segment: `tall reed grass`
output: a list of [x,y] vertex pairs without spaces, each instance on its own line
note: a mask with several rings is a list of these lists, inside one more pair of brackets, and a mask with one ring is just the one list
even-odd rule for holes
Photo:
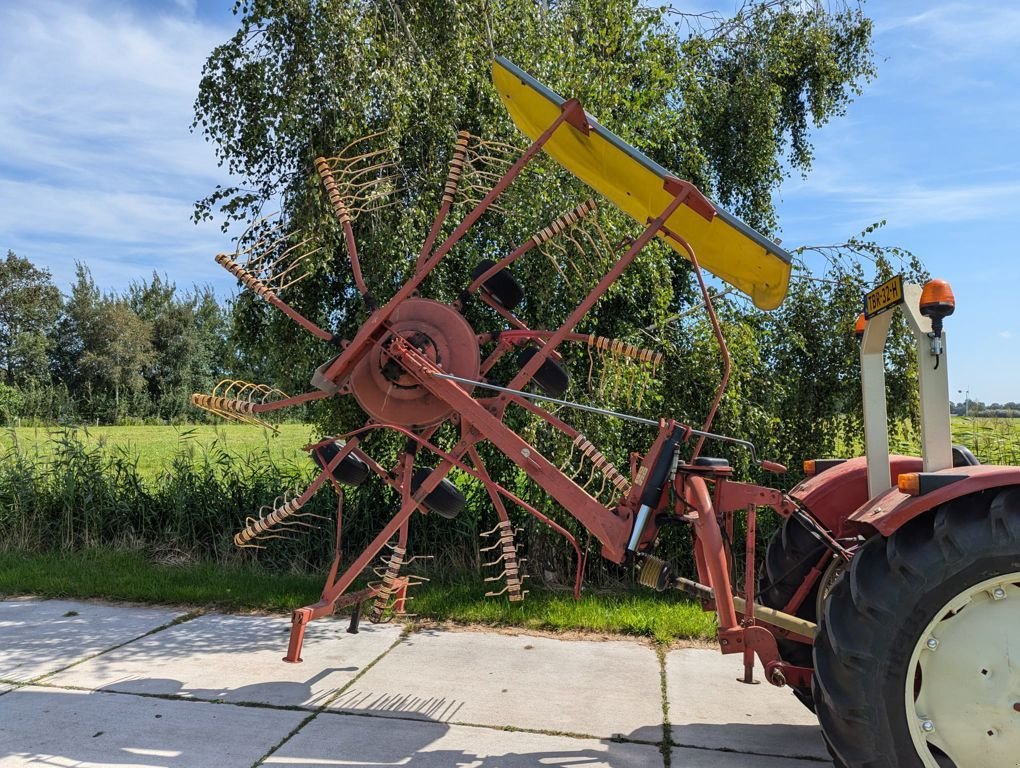
[[[266,445],[238,454],[219,444],[173,443],[160,471],[140,470],[137,452],[87,439],[74,429],[55,434],[47,446],[10,439],[0,443],[0,551],[53,552],[107,549],[141,552],[153,561],[163,563],[209,562],[255,565],[276,572],[321,572],[330,562],[334,553],[336,496],[325,488],[304,509],[321,517],[317,527],[295,538],[266,540],[264,549],[236,549],[231,538],[264,505],[271,505],[284,491],[304,487],[312,478],[315,466],[279,459]],[[417,515],[412,518],[411,554],[434,557],[423,569],[432,578],[455,580],[481,573],[480,533],[492,527],[495,519],[483,488],[464,475],[453,477],[468,499],[467,509],[455,520]],[[575,559],[570,545],[529,516],[512,510],[528,575],[548,586],[567,586],[572,582]],[[342,547],[347,563],[380,531],[397,507],[397,496],[380,482],[373,480],[345,496]],[[968,447],[985,463],[1020,464],[1020,421],[1004,419],[956,418],[953,424],[955,441]],[[607,563],[598,556],[598,543],[532,484],[521,481],[512,489],[569,528],[589,550],[587,578],[596,585],[609,586],[631,578],[625,570]],[[662,531],[661,554],[683,572],[692,570],[690,540],[686,529],[669,526]],[[773,515],[761,514],[758,529],[761,548],[777,525]],[[905,434],[894,437],[893,450],[916,451],[916,438]],[[499,456],[485,457],[495,474],[513,469],[499,466]]]
[[[212,445],[172,443],[160,471],[140,467],[136,451],[86,439],[81,432],[69,430],[52,435],[49,444],[19,442],[14,435],[0,446],[0,551],[50,552],[110,549],[144,552],[152,561],[168,563],[212,561],[227,565],[254,564],[274,571],[298,573],[323,570],[333,558],[337,497],[327,488],[319,492],[303,510],[318,516],[315,527],[302,534],[264,541],[264,548],[236,549],[231,538],[262,506],[274,504],[284,492],[305,487],[316,471],[311,461],[300,465],[274,456],[266,446],[238,454],[213,441]],[[431,577],[456,579],[481,570],[479,533],[494,525],[483,487],[463,475],[455,479],[468,498],[467,508],[456,520],[416,515],[411,520],[411,552],[432,557],[425,567]],[[346,563],[374,538],[398,506],[397,496],[383,484],[372,480],[358,490],[345,492],[342,543]],[[535,551],[536,575],[555,584],[567,582],[573,573],[572,551],[557,537],[544,536],[544,528],[521,516],[521,540]]]

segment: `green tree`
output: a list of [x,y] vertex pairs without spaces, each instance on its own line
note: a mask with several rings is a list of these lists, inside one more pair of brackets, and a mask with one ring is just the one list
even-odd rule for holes
[[[218,207],[228,220],[252,218],[282,193],[285,218],[290,226],[310,228],[342,254],[335,232],[322,226],[327,219],[310,165],[316,155],[333,153],[357,137],[384,130],[406,183],[396,207],[357,221],[367,280],[383,296],[407,276],[413,246],[423,240],[439,198],[454,129],[460,128],[520,146],[521,141],[489,83],[489,63],[496,52],[507,56],[559,92],[577,96],[591,113],[658,161],[696,183],[753,224],[770,230],[775,222],[771,197],[786,169],[805,172],[811,164],[809,130],[841,112],[862,81],[871,76],[870,23],[854,5],[833,7],[785,0],[746,3],[733,17],[706,24],[631,0],[536,3],[529,0],[411,0],[397,3],[375,0],[239,1],[237,34],[210,54],[201,81],[194,126],[212,143],[222,164],[242,181],[235,187],[217,189],[196,205],[196,218],[212,217]],[[501,202],[505,218],[485,221],[474,238],[464,242],[429,288],[436,295],[455,296],[469,271],[498,244],[512,246],[590,194],[580,183],[540,160],[536,172],[516,183]],[[599,308],[588,330],[625,338],[696,302],[687,264],[665,248],[653,247],[624,283]],[[275,372],[283,385],[302,386],[325,352],[254,297],[243,293],[233,306],[234,334],[252,368]],[[358,325],[360,308],[343,258],[333,257],[316,266],[315,280],[296,286],[286,297],[310,317],[347,335]],[[560,318],[569,301],[548,265],[526,264],[520,276],[539,325]],[[707,376],[702,387],[687,388],[692,400],[670,397],[672,412],[696,414],[713,388]],[[630,230],[608,217],[613,236],[625,237]]]
[[55,328],[51,368],[55,379],[67,389],[80,416],[90,420],[101,403],[96,400],[102,394],[93,390],[94,382],[86,378],[81,368],[81,361],[88,343],[95,335],[99,323],[102,298],[87,266],[76,262],[76,277]]
[[0,382],[15,386],[46,383],[49,379],[48,360],[51,332],[61,311],[61,294],[52,281],[49,271],[35,267],[29,260],[19,257],[12,251],[8,251],[6,259],[0,262]]
[[126,301],[108,297],[102,303],[96,316],[96,322],[85,339],[85,346],[79,362],[81,376],[95,387],[102,388],[113,395],[115,418],[124,415],[121,409],[121,395],[136,395],[144,390],[145,384],[143,372],[155,359],[152,344],[152,325],[134,312]]
[[147,387],[147,405],[153,414],[167,420],[174,420],[191,413],[189,398],[193,392],[208,391],[216,377],[223,372],[225,336],[225,319],[211,289],[195,289],[181,296],[174,284],[154,273],[151,281],[131,284],[126,299],[132,310],[152,327],[152,359],[143,372]]

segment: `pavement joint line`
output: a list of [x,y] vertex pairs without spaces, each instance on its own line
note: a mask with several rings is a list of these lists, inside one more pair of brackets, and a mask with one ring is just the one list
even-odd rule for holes
[[350,680],[342,686],[331,696],[324,701],[320,708],[320,711],[325,709],[347,691],[378,663],[400,644],[402,644],[411,633],[410,625],[405,625],[402,629],[401,634],[391,645],[365,666]]
[[287,742],[299,733],[302,729],[316,718],[322,711],[316,711],[311,713],[300,722],[276,744],[272,747],[252,764],[251,768],[259,768],[259,766],[264,765],[265,761],[281,748]]
[[[539,729],[508,725],[495,725],[465,721],[437,721],[417,717],[348,710],[329,710],[326,705],[316,706],[273,704],[262,702],[242,702],[219,699],[204,699],[176,694],[167,694],[96,689],[81,686],[49,684],[45,683],[33,684],[23,683],[22,686],[40,687],[57,691],[61,690],[122,696],[129,696],[152,699],[221,705],[283,711],[308,712],[310,720],[322,713],[343,717],[355,717],[446,725],[507,732],[515,732],[564,737],[581,740],[609,741],[615,743],[628,743],[652,746],[661,746],[661,741],[632,738],[618,733],[608,737],[591,734],[551,729]],[[286,737],[291,738],[297,730]]]
[[660,751],[662,755],[664,768],[671,768],[672,762],[672,732],[669,714],[666,662],[666,650],[662,644],[657,644],[655,649],[660,675],[660,689],[663,725],[663,737],[660,747]]
[[196,618],[206,613],[206,609],[195,609],[175,618],[168,622],[118,644],[103,649],[93,654],[78,659],[69,664],[38,676],[23,683],[25,685],[36,685],[46,678],[60,673],[136,641]]
[[251,768],[257,768],[308,724],[322,714],[344,717],[356,717],[453,726],[516,733],[556,736],[580,740],[588,740],[671,748],[681,748],[709,752],[719,752],[728,754],[793,759],[828,765],[830,761],[816,756],[779,754],[767,752],[745,751],[722,747],[706,747],[694,744],[687,744],[670,740],[665,742],[632,738],[618,734],[609,737],[566,731],[530,728],[506,725],[501,726],[460,721],[437,721],[407,716],[381,715],[376,713],[338,710],[328,710],[325,705],[312,709],[299,705],[279,705],[260,702],[230,702],[219,699],[201,699],[170,694],[162,694],[100,690],[74,686],[58,686],[50,684],[20,683],[19,687],[29,686],[121,696],[128,696],[202,704],[210,704],[273,710],[307,712],[308,716],[276,745],[256,762]]
[[326,708],[398,645],[403,642],[410,633],[409,625],[405,625],[397,639],[386,649],[362,669],[349,681],[319,705],[290,732],[283,737],[278,743],[273,746],[261,757],[253,763],[252,768],[257,768],[295,736],[307,725],[328,709]]
[[23,683],[22,686],[40,687],[56,691],[70,691],[92,693],[107,694],[192,703],[199,703],[285,711],[318,712],[317,708],[302,705],[272,704],[263,702],[235,701],[229,701],[222,699],[206,699],[177,694],[144,692],[121,691],[109,689],[96,689],[83,686],[63,685],[42,682],[40,683]]
[[693,744],[687,744],[671,741],[670,747],[711,752],[717,752],[726,754],[745,755],[755,757],[767,757],[790,760],[797,760],[807,762],[815,762],[827,766],[832,765],[832,759],[820,757],[816,755],[806,755],[784,754],[772,752],[750,751],[741,750],[725,747],[709,747]]

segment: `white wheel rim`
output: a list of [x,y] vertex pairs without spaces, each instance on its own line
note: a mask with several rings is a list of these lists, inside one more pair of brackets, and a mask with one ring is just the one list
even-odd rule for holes
[[[1020,572],[995,577],[968,588],[943,606],[921,634],[911,656],[905,688],[907,722],[915,748],[924,765],[930,768],[941,768],[929,747],[934,746],[950,757],[958,768],[982,768],[1014,766],[1020,751]],[[920,673],[920,688],[915,684]]]
[[835,583],[848,567],[848,563],[840,558],[835,556],[820,578],[819,583],[819,588],[816,598],[816,617],[822,617],[824,613],[825,602]]

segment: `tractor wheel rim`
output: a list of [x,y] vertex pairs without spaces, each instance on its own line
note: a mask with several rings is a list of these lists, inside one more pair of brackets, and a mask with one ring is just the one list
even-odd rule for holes
[[1020,664],[1020,571],[991,578],[966,589],[943,606],[918,638],[911,657],[905,684],[906,719],[914,746],[923,764],[929,768],[941,768],[930,747],[943,751],[958,767],[1012,765],[1020,751],[1020,683],[1016,671]]
[[835,583],[841,577],[848,567],[848,563],[840,558],[834,556],[819,580],[819,588],[816,597],[816,617],[822,617],[824,613],[825,602]]

